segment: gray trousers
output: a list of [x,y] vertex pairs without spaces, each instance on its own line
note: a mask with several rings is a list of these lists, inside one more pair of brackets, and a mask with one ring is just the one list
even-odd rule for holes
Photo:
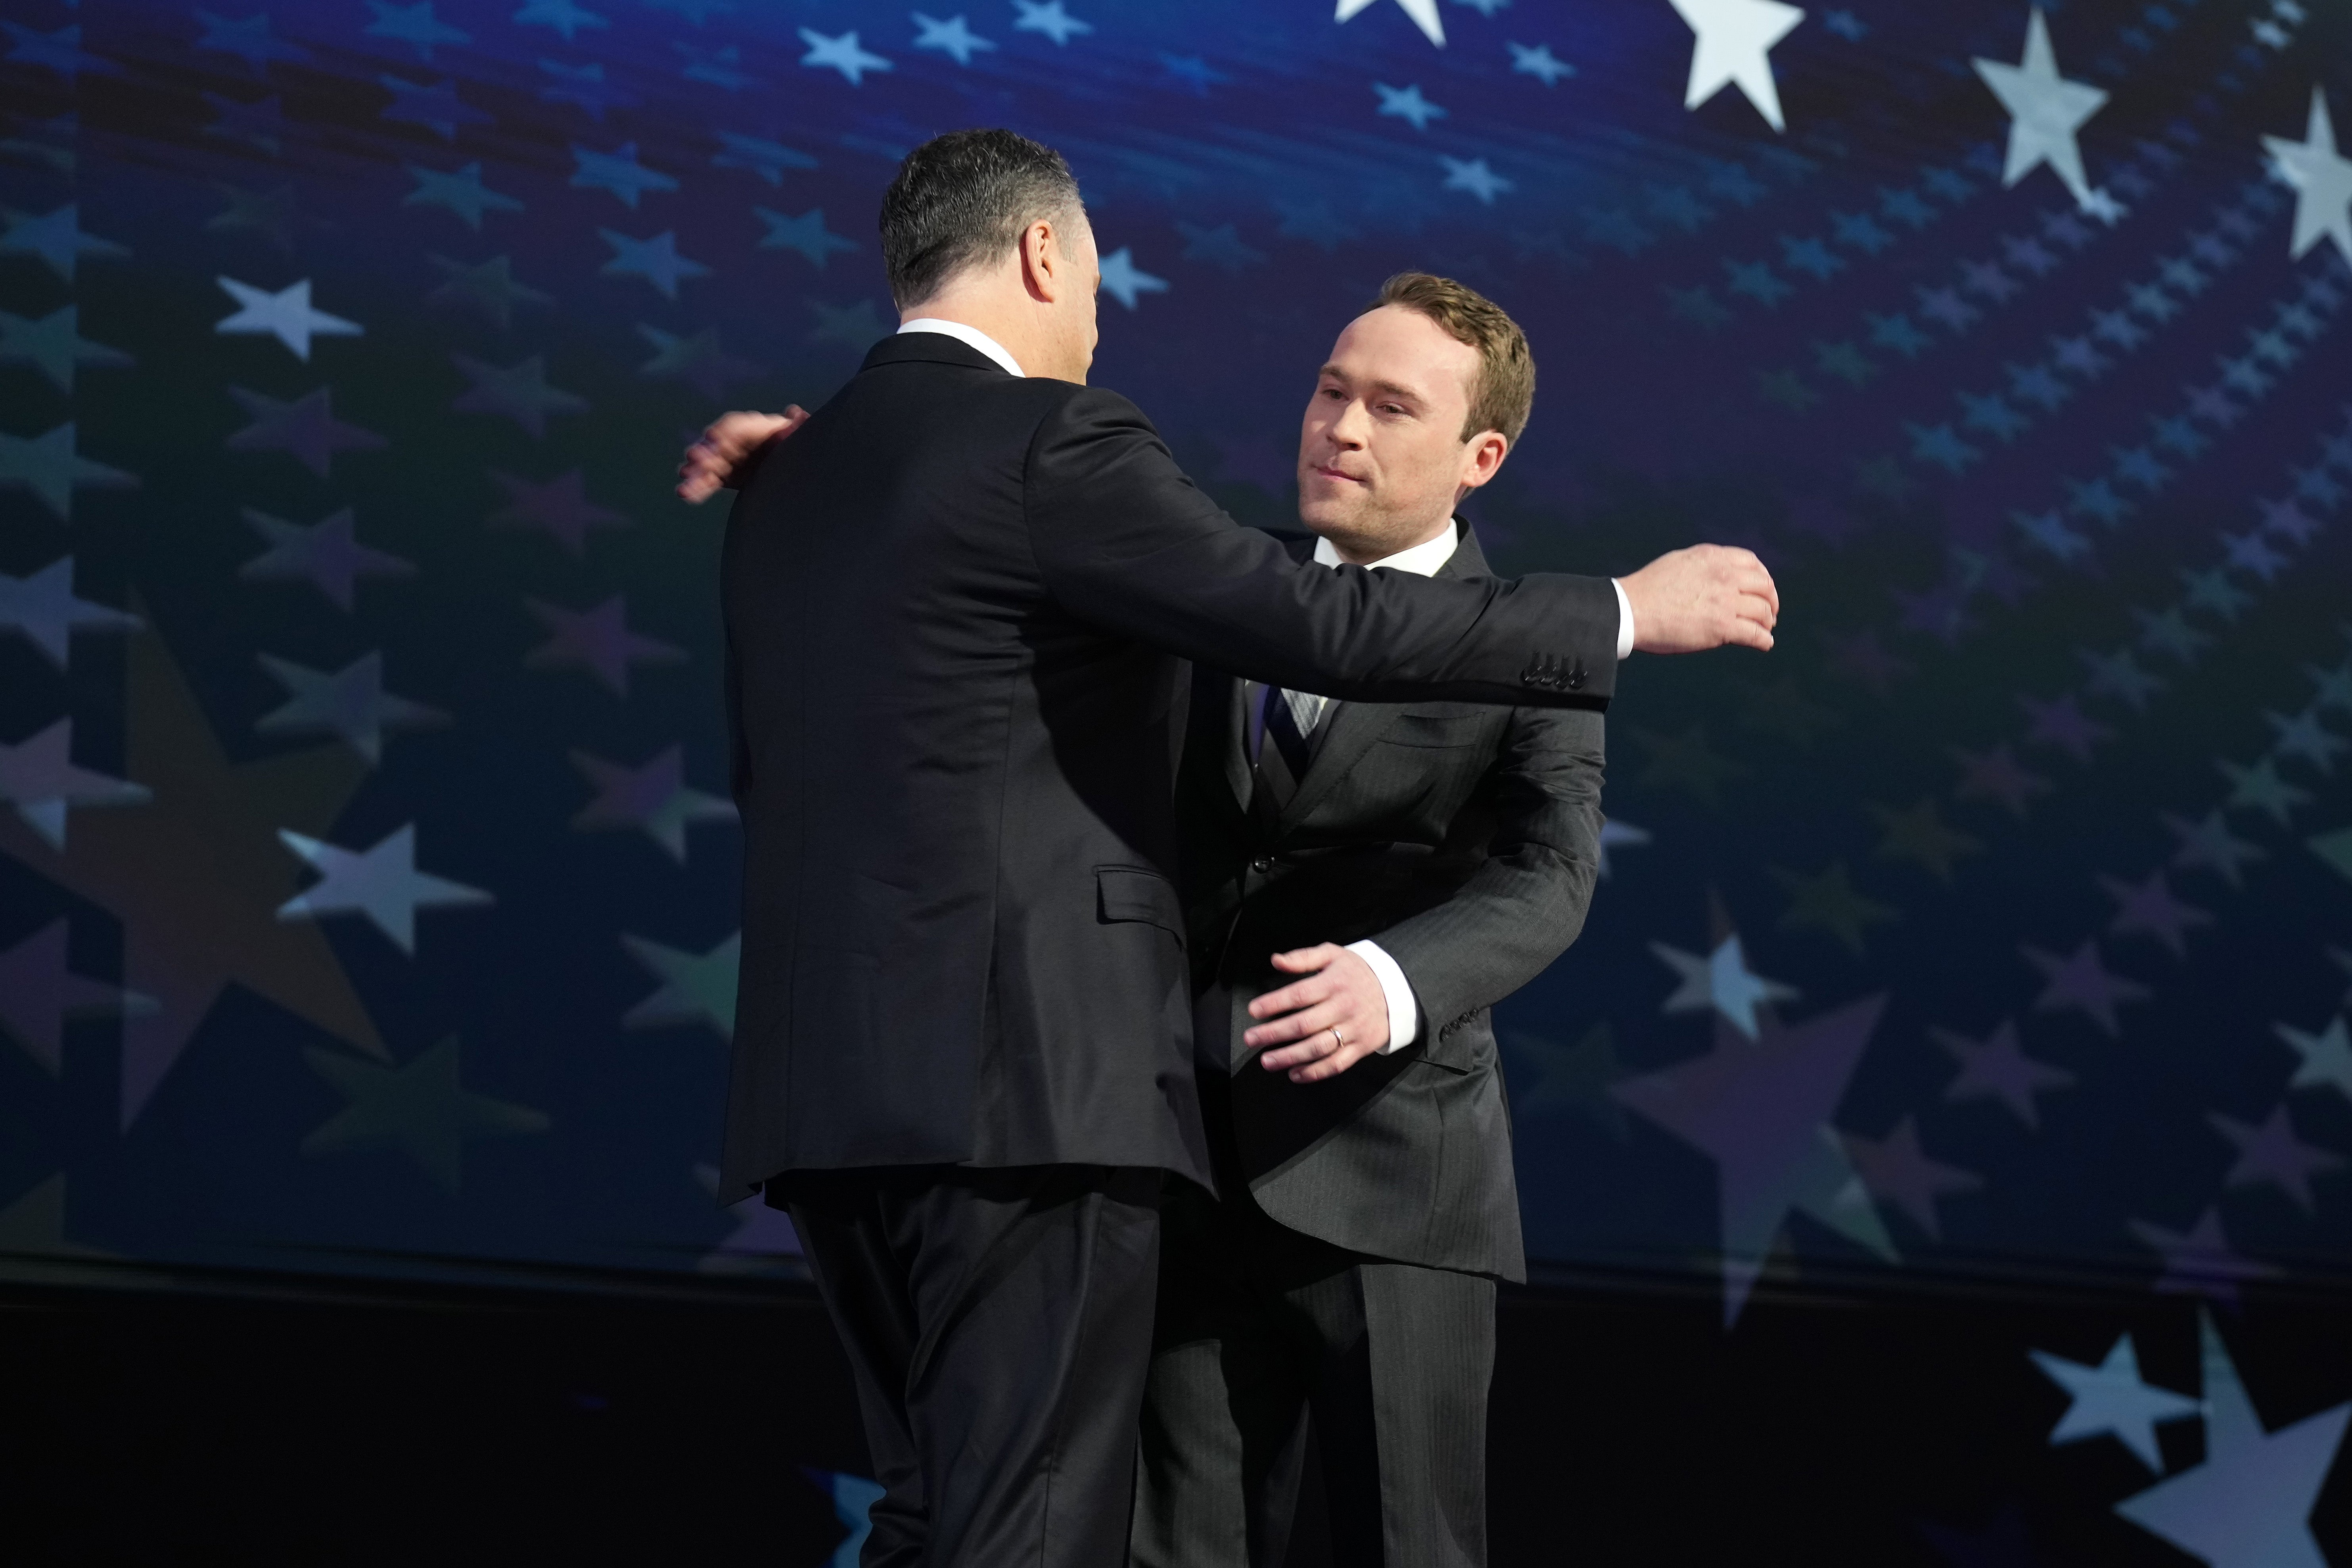
[[1152,1356],[1143,1405],[1130,1568],[1281,1568],[1295,1518],[1311,1412],[1336,1563],[1353,1568],[1482,1568],[1486,1562],[1485,1450],[1487,1399],[1494,1362],[1494,1284],[1491,1279],[1360,1257],[1276,1225],[1245,1196],[1222,1204],[1185,1184],[1172,1184],[1162,1203],[1162,1256]]

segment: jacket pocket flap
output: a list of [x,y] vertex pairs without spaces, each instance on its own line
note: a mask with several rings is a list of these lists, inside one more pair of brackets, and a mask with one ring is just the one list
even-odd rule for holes
[[1135,921],[1158,925],[1182,940],[1184,932],[1181,904],[1172,883],[1160,873],[1140,868],[1108,866],[1097,868],[1099,920],[1105,922]]

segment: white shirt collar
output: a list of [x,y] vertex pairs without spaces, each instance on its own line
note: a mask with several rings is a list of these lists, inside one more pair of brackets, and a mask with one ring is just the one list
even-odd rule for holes
[[940,318],[920,318],[905,321],[898,330],[898,333],[919,332],[934,332],[953,337],[987,356],[1012,375],[1022,378],[1025,374],[1009,352],[989,335],[964,323]]
[[[1369,569],[1384,567],[1431,577],[1457,552],[1460,533],[1459,525],[1449,520],[1449,526],[1438,535],[1420,544],[1370,563]],[[1313,557],[1318,563],[1335,567],[1344,563],[1336,548],[1327,538],[1318,538]]]

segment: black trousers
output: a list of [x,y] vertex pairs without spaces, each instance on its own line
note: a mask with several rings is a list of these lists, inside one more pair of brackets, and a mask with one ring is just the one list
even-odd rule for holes
[[1187,1184],[1172,1184],[1163,1205],[1163,1253],[1158,1313],[1141,1428],[1132,1568],[1281,1568],[1297,1506],[1311,1411],[1330,1521],[1334,1563],[1352,1568],[1481,1568],[1486,1561],[1485,1450],[1486,1407],[1494,1359],[1494,1281],[1481,1277],[1364,1258],[1289,1230],[1264,1215],[1240,1186],[1223,1203]]
[[1040,1166],[1021,1168],[899,1167],[793,1174],[770,1184],[770,1199],[789,1208],[821,1293],[854,1369],[864,1424],[884,1496],[873,1505],[862,1568],[1118,1568],[1127,1558],[1137,1423],[1152,1322],[1161,1173],[1155,1169]]

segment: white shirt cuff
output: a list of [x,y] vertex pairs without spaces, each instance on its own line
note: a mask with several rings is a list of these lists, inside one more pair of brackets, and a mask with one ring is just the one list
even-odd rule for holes
[[1615,658],[1621,662],[1627,658],[1634,649],[1635,627],[1630,601],[1620,581],[1612,578],[1612,584],[1616,596],[1620,616]]
[[1401,968],[1391,957],[1375,942],[1368,940],[1348,944],[1347,950],[1363,959],[1378,978],[1385,996],[1389,1025],[1389,1038],[1379,1054],[1390,1054],[1409,1045],[1418,1033],[1420,1024],[1416,999]]

